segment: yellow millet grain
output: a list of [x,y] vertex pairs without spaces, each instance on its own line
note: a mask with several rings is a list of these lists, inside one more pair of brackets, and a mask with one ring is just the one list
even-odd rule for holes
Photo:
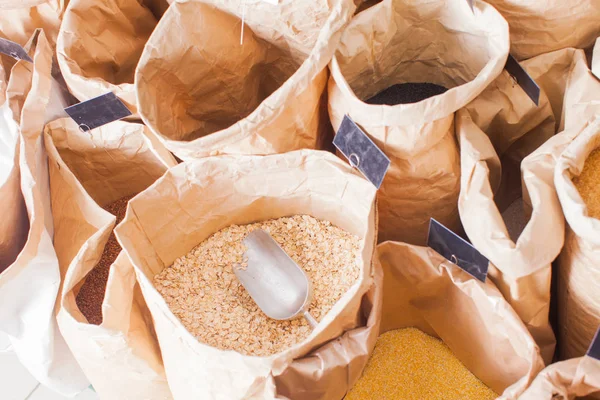
[[587,207],[588,215],[593,218],[600,219],[600,149],[593,150],[586,160],[581,174],[573,179],[573,181]]
[[378,338],[372,355],[360,379],[347,395],[345,400],[478,400],[496,399],[498,395],[480,381],[463,365],[443,342],[426,334],[415,328],[405,328],[384,333]]

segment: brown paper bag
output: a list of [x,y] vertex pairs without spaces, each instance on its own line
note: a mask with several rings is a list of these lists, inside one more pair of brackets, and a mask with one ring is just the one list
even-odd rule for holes
[[556,166],[554,181],[556,189],[567,223],[565,244],[558,261],[559,272],[558,287],[559,344],[560,360],[583,356],[600,323],[600,305],[597,300],[598,288],[600,284],[600,221],[588,216],[586,206],[572,181],[573,177],[580,174],[589,153],[600,146],[600,113],[585,129],[572,140],[561,154]]
[[133,82],[135,70],[145,44],[168,4],[166,0],[162,1],[136,0],[105,0],[101,1],[89,0],[71,0],[65,13],[57,44],[57,59],[70,91],[81,101],[87,100],[111,92],[121,99],[135,115],[137,107]]
[[[378,195],[380,218],[379,241],[396,240],[417,244],[425,243],[430,216],[452,228],[457,228],[459,222],[457,204],[460,182],[460,161],[454,133],[454,113],[481,93],[502,71],[509,51],[508,28],[502,17],[490,6],[483,2],[476,2],[476,15],[472,12],[467,2],[389,0],[377,4],[355,16],[345,31],[331,64],[331,77],[329,83],[329,110],[334,130],[338,129],[345,114],[349,115],[390,158],[391,164]],[[389,106],[366,104],[365,100],[395,84],[409,82],[430,82],[449,88],[447,92],[416,103]]]
[[[552,106],[542,87],[538,107],[507,72],[503,73],[476,99],[457,113],[456,129],[461,147],[461,192],[459,198],[459,209],[464,230],[476,248],[490,260],[490,277],[523,321],[540,347],[546,364],[552,361],[556,341],[549,320],[551,277],[551,263],[558,255],[563,243],[563,222],[561,209],[553,189],[552,178],[555,160],[551,151],[543,150],[526,162],[522,160],[555,134],[556,123]],[[512,213],[510,218],[522,220],[516,232],[511,232],[513,221],[504,221],[502,212],[516,201],[523,207],[522,190],[526,190],[533,201],[533,213],[530,217]],[[534,58],[521,64],[534,80],[547,73],[552,67],[546,59],[540,60]],[[538,241],[543,236],[545,241]]]
[[[461,143],[462,181],[459,207],[464,228],[474,245],[492,262],[490,276],[524,322],[541,348],[545,361],[549,363],[552,359],[555,341],[549,323],[551,263],[559,253],[564,241],[562,212],[554,190],[553,171],[560,153],[578,131],[576,126],[590,114],[590,106],[585,106],[587,97],[593,96],[593,86],[583,50],[565,49],[530,59],[520,63],[541,88],[540,103],[537,107],[505,71],[475,100],[459,112],[458,130]],[[547,140],[565,124],[575,131],[559,139]],[[510,204],[520,206],[522,213],[506,210]],[[520,219],[517,229],[510,230],[515,223],[511,219]],[[509,219],[503,219],[503,210],[511,213]],[[565,117],[564,109],[572,110]]]
[[0,19],[0,36],[23,45],[27,42],[36,29],[41,28],[43,29],[51,46],[54,47],[64,11],[69,0],[0,0],[0,11],[3,15]]
[[[289,0],[280,0],[278,5],[240,0],[182,0],[174,2],[165,14],[147,43],[137,68],[135,81],[140,114],[147,125],[162,138],[167,148],[183,160],[221,154],[273,154],[304,148],[318,148],[330,130],[322,97],[327,78],[326,66],[339,40],[339,35],[356,7],[351,0],[301,2]],[[239,44],[241,27],[243,27],[243,43]]]
[[600,391],[600,361],[589,356],[585,356],[555,363],[545,368],[535,379],[531,385],[519,398],[519,400],[570,400],[583,397]]
[[142,400],[153,399],[171,399],[157,342],[155,338],[150,314],[137,287],[133,269],[123,252],[111,266],[102,307],[104,319],[100,325],[89,324],[76,303],[76,296],[90,272],[99,261],[115,222],[115,217],[101,208],[123,197],[133,195],[148,187],[174,163],[169,159],[162,159],[153,152],[151,144],[143,132],[147,128],[143,125],[117,121],[89,132],[80,132],[76,123],[70,119],[59,119],[47,125],[45,131],[45,142],[48,150],[52,206],[55,229],[54,244],[64,279],[58,316],[59,327],[73,353],[98,394],[104,399]]
[[88,382],[60,334],[55,318],[55,305],[61,281],[60,270],[52,242],[53,227],[50,211],[50,202],[46,156],[41,135],[51,96],[52,80],[51,75],[52,49],[43,31],[37,30],[26,47],[34,63],[23,60],[17,62],[12,69],[7,91],[7,99],[10,116],[18,127],[19,141],[19,151],[20,187],[29,221],[27,241],[14,261],[0,275],[0,331],[7,334],[20,361],[40,383],[66,396],[73,396],[88,386]]
[[513,0],[488,0],[506,19],[510,25],[511,53],[520,60],[527,59],[541,54],[568,47],[585,48],[591,45],[600,34],[600,0],[571,0],[567,1],[555,0],[535,0],[531,1]]
[[[534,103],[508,72],[504,70],[479,96],[465,107],[473,121],[490,139],[495,151],[501,160],[502,168],[502,179],[498,182],[500,186],[497,191],[495,200],[501,212],[521,196],[521,177],[520,166],[523,159],[556,133],[557,126],[552,105],[544,90],[544,85],[540,84],[540,96],[538,106]],[[536,82],[540,76],[548,74],[548,70],[554,67],[548,61],[556,57],[547,57],[541,59],[535,58],[522,62],[521,65]],[[469,172],[465,171],[462,178],[470,176]],[[567,70],[562,80],[566,82]],[[544,83],[549,78],[544,78]]]
[[[375,188],[368,182],[353,172],[349,166],[330,153],[317,151],[299,151],[278,155],[264,156],[212,157],[185,163],[171,169],[151,187],[130,201],[125,219],[116,229],[117,237],[133,264],[145,299],[153,317],[169,383],[175,398],[208,398],[232,400],[246,398],[266,399],[275,398],[276,381],[296,359],[306,357],[314,349],[362,325],[359,318],[363,296],[373,284],[375,271],[372,265],[376,234]],[[153,284],[154,276],[215,232],[233,224],[242,224],[304,213],[327,221],[362,238],[362,246],[357,260],[362,272],[358,280],[323,318],[307,339],[287,350],[268,357],[246,356],[234,351],[222,351],[197,341],[173,314]],[[329,386],[339,385],[337,374],[329,370],[346,367],[356,357],[364,358],[369,342],[342,348],[332,347],[332,352],[343,351],[343,355],[333,354],[324,366],[317,362],[308,362],[307,370],[302,370],[297,380],[305,380],[304,387],[318,386],[324,394],[336,391]],[[322,369],[331,380],[319,382]],[[286,383],[285,393],[293,389],[295,383]]]
[[381,332],[410,327],[415,327],[428,334],[443,340],[462,363],[485,384],[500,395],[499,399],[516,399],[544,366],[538,347],[514,311],[491,282],[481,283],[431,249],[397,242],[385,242],[377,247],[384,274],[383,305]]
[[562,246],[564,225],[561,209],[553,188],[553,173],[556,156],[554,147],[544,145],[521,163],[524,186],[533,209],[530,218],[519,216],[522,220],[529,220],[521,233],[511,237],[495,195],[496,190],[500,185],[502,165],[489,137],[475,123],[466,110],[461,110],[457,115],[457,131],[461,147],[461,159],[462,177],[459,208],[464,229],[474,246],[490,260],[489,276],[523,321],[540,348],[546,364],[552,361],[556,341],[549,320],[552,262],[558,255]]

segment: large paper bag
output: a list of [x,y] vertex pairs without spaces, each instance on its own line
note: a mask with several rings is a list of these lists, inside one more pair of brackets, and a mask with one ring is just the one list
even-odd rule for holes
[[587,207],[572,180],[581,173],[586,159],[593,150],[600,147],[600,114],[589,123],[587,127],[572,140],[561,154],[556,166],[554,181],[567,224],[565,243],[558,261],[559,275],[558,281],[559,357],[564,360],[583,356],[600,323],[600,304],[598,300],[598,285],[600,285],[600,220],[588,216]]
[[48,150],[52,206],[55,229],[54,244],[64,279],[58,316],[59,327],[73,353],[98,394],[104,399],[142,400],[153,399],[162,400],[171,398],[150,314],[137,287],[133,269],[123,252],[111,266],[102,305],[102,322],[99,326],[89,323],[78,307],[76,296],[93,268],[98,264],[115,224],[115,216],[100,208],[124,197],[134,195],[150,185],[173,164],[170,159],[162,159],[155,154],[144,132],[147,128],[143,125],[117,121],[89,132],[80,132],[76,123],[70,119],[59,119],[47,125],[45,131],[45,142]]
[[[490,139],[495,151],[500,158],[502,166],[502,176],[495,200],[500,210],[504,210],[517,199],[521,197],[521,177],[520,166],[523,159],[556,133],[557,126],[554,109],[541,83],[539,101],[537,105],[529,97],[525,91],[505,69],[479,96],[464,108],[469,114],[473,121]],[[558,55],[554,57],[533,58],[520,64],[534,80],[548,74],[553,67],[548,61],[557,59]],[[565,83],[569,72],[562,70],[565,75],[561,80]],[[463,180],[470,176],[469,171],[463,171]],[[541,78],[545,83],[548,78]]]
[[42,28],[50,45],[54,48],[62,19],[68,0],[0,0],[0,11],[2,15],[0,19],[0,36],[23,45],[27,42],[36,29]]
[[[475,247],[490,260],[490,277],[523,321],[541,349],[544,360],[548,363],[552,361],[556,341],[549,321],[552,262],[558,255],[562,246],[564,225],[560,206],[554,193],[552,181],[554,160],[544,149],[537,156],[522,160],[554,134],[555,122],[549,101],[542,91],[538,108],[517,85],[511,84],[511,79],[505,71],[481,96],[456,114],[456,128],[461,150],[461,190],[458,204],[462,223],[466,233]],[[521,192],[521,169],[524,185],[532,202],[533,212],[522,232],[511,235],[502,213],[514,200],[523,204]],[[525,215],[515,217],[526,221]]]
[[[264,399],[275,398],[277,379],[297,360],[308,356],[311,351],[333,339],[338,340],[345,332],[361,326],[360,310],[363,296],[373,284],[375,271],[372,265],[376,234],[375,188],[352,170],[349,166],[330,153],[317,151],[298,151],[280,155],[262,156],[232,156],[212,157],[185,163],[171,169],[153,185],[130,201],[125,219],[116,229],[117,237],[133,264],[143,293],[154,320],[168,381],[175,398],[207,398],[229,400],[248,398]],[[267,357],[249,356],[233,351],[223,351],[198,342],[184,327],[171,311],[152,283],[154,276],[214,233],[233,224],[244,224],[298,214],[308,214],[318,219],[325,220],[361,238],[361,247],[356,261],[361,271],[357,281],[322,319],[307,339],[286,350]],[[311,361],[297,380],[305,380],[304,386],[318,385],[327,392],[336,393],[331,387],[339,385],[338,374],[327,374],[328,380],[320,382],[321,363]],[[366,343],[362,343],[363,349],[352,346],[332,350],[346,355],[336,355],[334,362],[345,368],[356,356],[364,359]],[[326,371],[335,366],[326,364]]]
[[569,47],[584,48],[591,45],[600,34],[600,0],[571,0],[567,1],[555,0],[488,0],[506,19],[510,26],[511,48],[511,53],[520,60],[527,59],[542,54]]
[[130,0],[71,0],[65,13],[57,44],[57,59],[70,91],[81,101],[88,100],[112,91],[135,115],[137,107],[133,82],[135,70],[145,44],[168,4],[166,0],[161,7],[160,1]]
[[401,328],[414,327],[442,340],[468,369],[485,384],[500,395],[499,399],[516,399],[544,366],[538,347],[512,308],[489,280],[485,283],[478,281],[431,249],[397,242],[386,242],[379,245],[377,250],[384,272],[383,311],[381,325],[381,333]]
[[28,47],[33,63],[24,60],[18,61],[12,69],[7,91],[7,100],[14,123],[19,127],[19,151],[20,188],[25,204],[29,223],[26,243],[14,261],[0,275],[0,331],[7,334],[20,361],[39,382],[64,395],[72,396],[86,388],[89,384],[59,332],[55,317],[55,305],[61,281],[59,267],[52,241],[53,228],[51,215],[46,156],[41,135],[48,109],[53,108],[50,103],[52,84],[51,72],[52,62],[52,49],[43,31],[34,32]]
[[[161,137],[168,149],[184,160],[218,154],[271,154],[306,148],[318,148],[331,129],[327,120],[323,97],[327,76],[326,67],[338,43],[342,29],[351,17],[355,7],[351,0],[343,0],[303,2],[284,0],[275,5],[264,2],[247,3],[243,0],[178,0],[171,5],[157,26],[146,45],[136,72],[135,80],[139,111],[144,122]],[[241,27],[244,38],[240,44]]]
[[600,391],[600,361],[594,358],[587,356],[571,359],[564,361],[558,362],[547,367],[537,376],[531,385],[519,398],[519,400],[573,400],[577,398],[581,398]]
[[[460,160],[454,132],[454,113],[481,93],[502,71],[509,51],[508,28],[503,18],[490,6],[483,2],[475,1],[475,15],[467,2],[389,0],[375,5],[355,16],[345,31],[331,64],[331,77],[329,83],[329,111],[334,130],[338,129],[345,115],[349,115],[390,158],[391,164],[378,194],[380,218],[379,240],[398,240],[415,244],[425,244],[429,219],[433,217],[448,227],[457,228],[459,224],[457,205],[460,183]],[[447,92],[416,103],[392,105],[366,104],[366,100],[395,83],[430,82],[449,88]]]

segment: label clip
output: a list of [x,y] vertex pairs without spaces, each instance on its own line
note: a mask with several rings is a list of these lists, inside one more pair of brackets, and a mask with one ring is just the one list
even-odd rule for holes
[[77,104],[65,108],[65,112],[78,124],[79,128],[82,132],[86,132],[109,123],[132,115],[131,111],[124,104],[114,93],[110,92],[105,94]]
[[456,265],[475,278],[484,283],[486,279],[489,265],[489,260],[485,257],[468,242],[456,234],[431,217],[430,221],[427,245],[446,259]]
[[20,45],[16,43],[6,39],[0,38],[0,52],[13,58],[17,60],[24,60],[33,63],[33,61],[24,48]]
[[587,352],[586,355],[600,361],[600,327],[597,331]]
[[338,150],[347,158],[351,166],[358,169],[375,187],[379,189],[390,165],[390,160],[355,122],[346,114],[334,138],[333,143]]
[[540,92],[540,88],[537,84],[514,57],[509,54],[505,67],[506,70],[511,76],[515,81],[525,92],[538,107],[539,104]]

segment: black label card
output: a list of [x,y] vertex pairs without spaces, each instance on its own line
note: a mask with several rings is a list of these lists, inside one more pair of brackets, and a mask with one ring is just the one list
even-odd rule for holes
[[513,56],[509,54],[505,67],[506,71],[514,78],[517,83],[525,92],[531,99],[536,105],[539,105],[540,89],[536,82],[531,77]]
[[589,356],[598,360],[600,360],[600,329],[598,329],[586,354]]
[[122,101],[116,97],[114,93],[110,92],[89,100],[64,108],[67,113],[79,126],[80,130],[85,132],[109,123],[126,117],[132,114]]
[[485,282],[487,275],[489,264],[489,260],[478,251],[469,243],[431,217],[430,221],[427,245],[449,261],[455,264],[468,273],[480,281]]
[[25,49],[20,45],[14,42],[1,38],[0,39],[0,52],[13,58],[17,60],[24,60],[32,63],[34,61],[30,57]]
[[334,138],[333,144],[348,160],[351,165],[356,168],[375,186],[379,189],[387,171],[390,165],[390,160],[355,122],[346,114]]

